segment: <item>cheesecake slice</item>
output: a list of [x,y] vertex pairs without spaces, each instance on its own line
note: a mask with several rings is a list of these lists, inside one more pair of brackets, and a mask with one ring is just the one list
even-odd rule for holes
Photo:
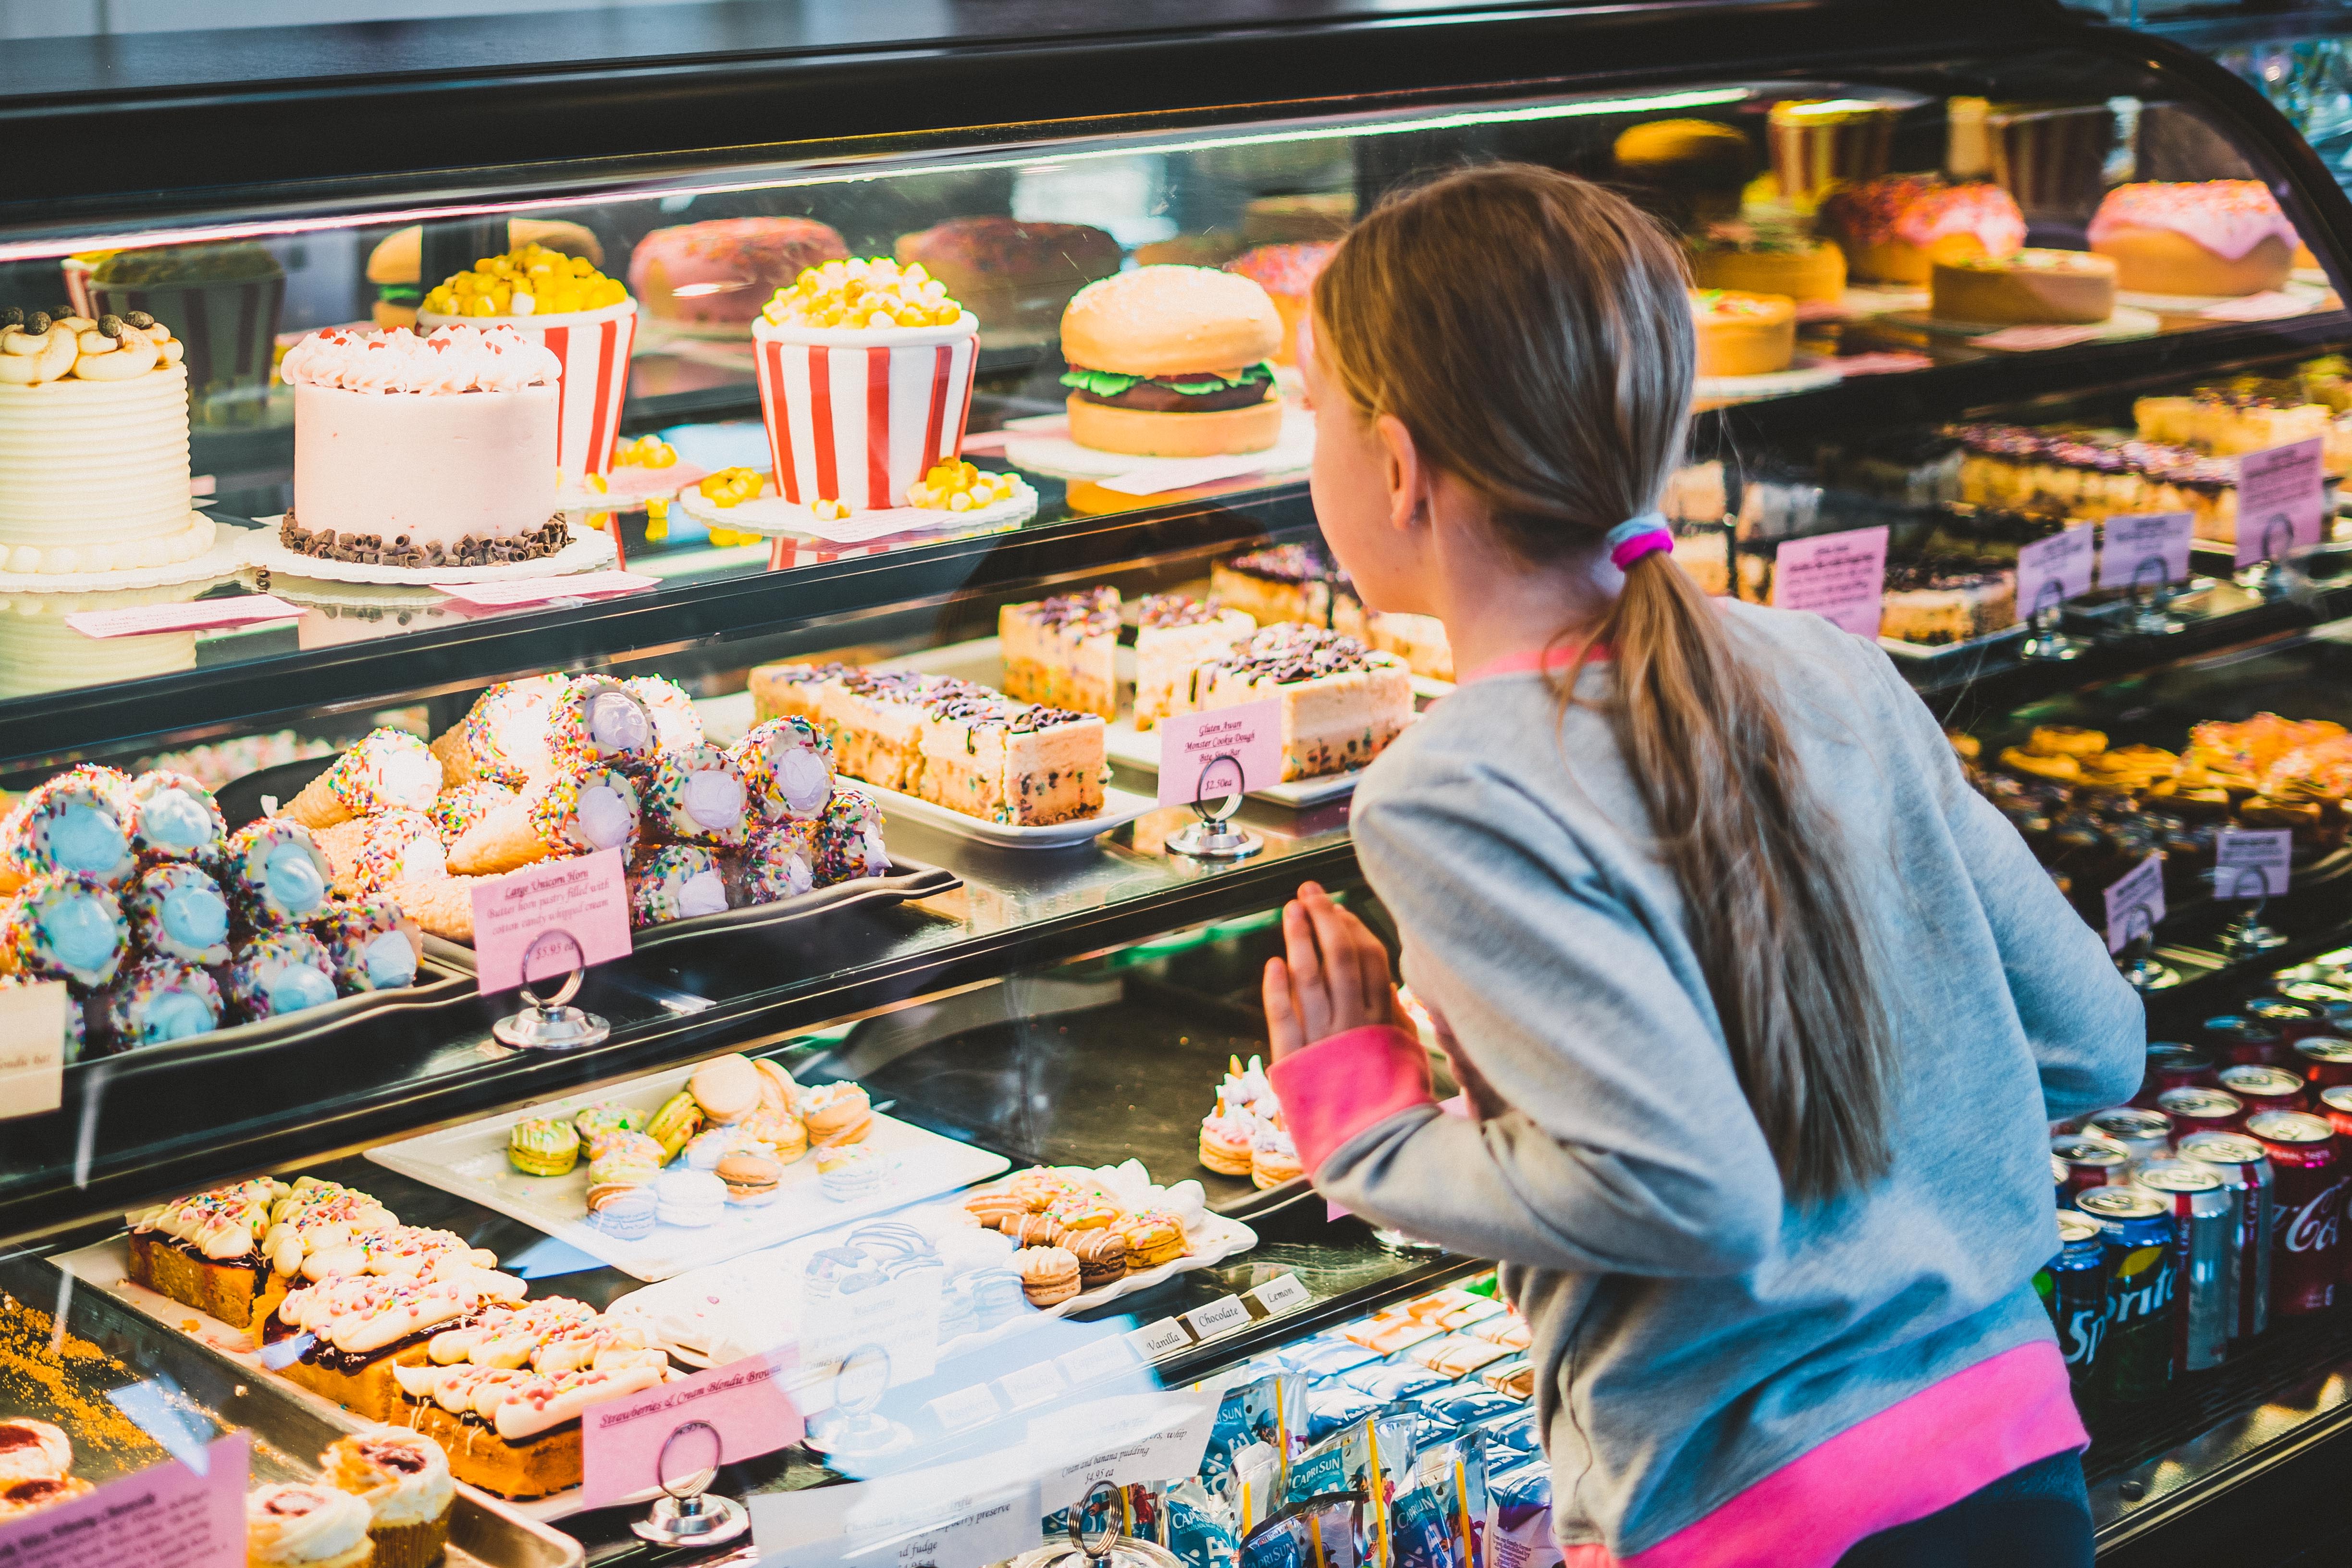
[[1139,732],[1151,730],[1162,715],[1178,710],[1171,703],[1194,667],[1228,651],[1256,630],[1255,621],[1238,609],[1222,608],[1180,595],[1150,595],[1141,602],[1136,640],[1137,673],[1133,724]]
[[1412,720],[1411,672],[1402,658],[1369,649],[1355,639],[1323,628],[1279,624],[1265,627],[1223,656],[1195,668],[1183,693],[1187,710],[1212,710],[1279,698],[1284,782],[1352,770],[1368,764]]
[[999,630],[1006,694],[1024,701],[1112,719],[1118,710],[1116,662],[1121,601],[1116,587],[1100,586],[1038,601],[1001,606]]
[[1376,651],[1389,653],[1405,660],[1412,674],[1448,682],[1454,680],[1454,663],[1443,622],[1436,617],[1423,615],[1372,611],[1365,613],[1362,640]]
[[1329,628],[1333,621],[1332,566],[1315,547],[1292,543],[1273,546],[1212,565],[1211,602],[1246,614],[1260,626],[1286,623]]
[[931,703],[959,698],[995,698],[991,689],[958,679],[902,670],[851,669],[823,684],[820,725],[833,743],[836,771],[888,790],[922,796],[924,714]]
[[1105,721],[1100,716],[1018,702],[983,689],[940,697],[922,711],[919,729],[919,774],[914,793],[921,798],[982,820],[1024,826],[1044,826],[1098,815],[1103,805],[1107,763]]

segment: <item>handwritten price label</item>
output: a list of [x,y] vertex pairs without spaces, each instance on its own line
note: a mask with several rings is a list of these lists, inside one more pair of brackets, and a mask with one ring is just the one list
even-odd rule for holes
[[2081,596],[2090,591],[2094,563],[2095,531],[2090,524],[2082,524],[2020,547],[2016,595],[2019,616],[2023,619],[2056,607],[2068,599]]
[[2325,510],[2324,439],[2316,437],[2241,457],[2237,498],[2235,561],[2241,566],[2284,556],[2292,549],[2315,544],[2320,541]]
[[2194,519],[2188,511],[2109,516],[2102,525],[2104,537],[2099,562],[2098,586],[2112,589],[2148,588],[2188,579]]
[[239,1430],[188,1455],[188,1464],[175,1459],[103,1484],[79,1499],[56,1503],[0,1526],[0,1561],[12,1568],[245,1568],[245,1500],[250,1466],[248,1435]]
[[[798,1363],[792,1350],[751,1357],[587,1408],[582,1421],[583,1508],[604,1507],[659,1484],[663,1447],[679,1435],[668,1468],[672,1479],[686,1475],[720,1452],[728,1462],[772,1452],[800,1441],[804,1429],[802,1415],[782,1387],[782,1376]],[[679,1431],[696,1422],[707,1424],[715,1434]]]
[[1856,636],[1875,638],[1881,623],[1889,530],[1883,526],[1786,541],[1780,547],[1775,557],[1773,604],[1780,608],[1814,612]]
[[1226,708],[1165,717],[1159,725],[1158,804],[1164,806],[1218,800],[1277,783],[1281,775],[1280,701],[1276,699]]
[[2225,900],[2249,900],[2283,895],[2289,888],[2293,832],[2283,830],[2224,830],[2216,837],[2215,897]]
[[2120,952],[2133,941],[2151,933],[2167,914],[2162,871],[2165,856],[2157,851],[2105,890],[2107,940],[2110,953]]
[[625,874],[620,852],[614,849],[535,865],[472,889],[478,990],[485,996],[625,956],[631,952]]

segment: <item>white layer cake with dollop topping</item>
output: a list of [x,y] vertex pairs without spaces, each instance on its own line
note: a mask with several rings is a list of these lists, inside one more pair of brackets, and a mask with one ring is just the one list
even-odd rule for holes
[[1412,718],[1411,672],[1402,658],[1368,649],[1358,640],[1326,629],[1295,625],[1265,627],[1231,651],[1196,668],[1182,687],[1181,711],[1213,710],[1279,698],[1284,782],[1348,771],[1369,764]]
[[1140,607],[1136,647],[1137,676],[1133,723],[1139,731],[1150,731],[1161,717],[1175,710],[1176,689],[1197,666],[1229,650],[1257,629],[1254,617],[1239,610],[1213,605],[1178,595],[1147,596]]
[[1023,700],[1109,718],[1117,714],[1118,692],[1116,662],[1121,599],[1116,587],[1101,586],[1034,602],[1005,605],[1000,608],[999,633],[1006,694]]

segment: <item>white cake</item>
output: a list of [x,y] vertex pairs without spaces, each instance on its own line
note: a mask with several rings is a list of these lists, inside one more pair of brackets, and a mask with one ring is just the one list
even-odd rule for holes
[[1278,698],[1284,781],[1349,771],[1370,763],[1413,717],[1410,671],[1402,658],[1368,649],[1355,639],[1326,629],[1293,625],[1266,626],[1221,658],[1198,666],[1178,694],[1180,710],[1213,710]]
[[1021,700],[1110,718],[1118,711],[1118,684],[1115,668],[1121,599],[1116,587],[1101,586],[1034,602],[1005,605],[1000,610],[999,633],[1006,693]]
[[21,321],[0,325],[0,573],[48,575],[132,570],[169,565],[202,555],[214,543],[215,525],[190,506],[189,408],[183,345],[142,314],[135,327],[106,317],[111,335],[86,318],[33,315]]
[[1195,667],[1227,652],[1256,629],[1253,617],[1238,610],[1216,607],[1179,595],[1150,595],[1141,603],[1136,646],[1137,677],[1133,722],[1139,731],[1150,731],[1161,716],[1179,710],[1178,691]]

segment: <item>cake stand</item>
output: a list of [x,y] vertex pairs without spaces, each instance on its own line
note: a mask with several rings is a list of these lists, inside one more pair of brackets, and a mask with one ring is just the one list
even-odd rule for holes
[[580,530],[571,542],[552,555],[486,566],[408,568],[328,560],[291,551],[279,541],[276,530],[282,518],[259,519],[266,526],[255,534],[243,564],[274,574],[334,582],[429,586],[440,583],[486,583],[570,574],[605,568],[616,559],[614,541],[608,532]]

